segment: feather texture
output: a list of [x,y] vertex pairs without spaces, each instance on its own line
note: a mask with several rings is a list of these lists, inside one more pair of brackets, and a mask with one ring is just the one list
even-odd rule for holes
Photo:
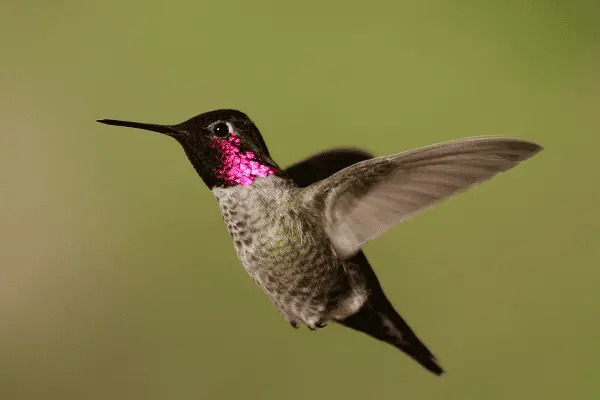
[[540,145],[518,139],[497,137],[475,137],[442,143],[390,156],[374,158],[357,163],[340,171],[328,178],[306,188],[304,200],[308,202],[318,202],[323,204],[326,230],[339,257],[345,259],[358,252],[363,245],[418,212],[461,191],[490,179],[498,174],[508,170],[542,150]]

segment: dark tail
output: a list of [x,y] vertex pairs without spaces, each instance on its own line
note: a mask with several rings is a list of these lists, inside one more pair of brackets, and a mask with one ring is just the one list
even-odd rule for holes
[[374,302],[372,298],[356,313],[349,317],[337,322],[345,326],[367,334],[379,340],[383,341],[392,345],[404,352],[428,370],[437,375],[441,375],[444,371],[438,364],[436,358],[418,338],[412,330],[386,299]]
[[[356,313],[338,323],[369,335],[375,338],[393,345],[409,355],[427,369],[437,375],[441,375],[445,371],[437,364],[436,359],[418,338],[396,311],[386,297],[375,274],[363,252],[359,250],[349,261],[358,265],[366,277],[368,286],[372,291],[369,301]],[[317,181],[328,177],[340,170],[355,163],[372,158],[371,154],[359,150],[345,149],[334,149],[317,154],[287,168],[286,173],[301,187],[305,187]]]

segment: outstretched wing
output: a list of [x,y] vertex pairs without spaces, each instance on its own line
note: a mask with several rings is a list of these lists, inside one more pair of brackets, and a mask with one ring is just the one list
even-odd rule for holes
[[492,137],[475,137],[442,143],[394,155],[366,160],[346,168],[325,179],[315,183],[305,189],[305,202],[316,202],[324,210],[325,228],[339,257],[344,259],[353,255],[369,240],[373,239],[423,209],[512,168],[540,151],[542,147],[534,143],[512,138]]

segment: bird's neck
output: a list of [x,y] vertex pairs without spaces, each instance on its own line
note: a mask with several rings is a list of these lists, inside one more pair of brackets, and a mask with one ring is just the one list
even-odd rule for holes
[[271,215],[281,214],[280,207],[289,207],[297,198],[299,188],[291,180],[286,177],[273,174],[263,178],[257,179],[251,186],[238,185],[226,187],[221,186],[212,188],[212,192],[219,203],[223,216],[240,217],[244,219],[251,215],[259,215],[266,219]]
[[245,151],[241,149],[241,142],[235,133],[225,138],[215,138],[210,142],[209,147],[214,150],[216,161],[211,171],[219,181],[223,183],[223,186],[252,186],[257,179],[265,178],[271,175],[277,175],[281,172],[273,161],[252,151]]

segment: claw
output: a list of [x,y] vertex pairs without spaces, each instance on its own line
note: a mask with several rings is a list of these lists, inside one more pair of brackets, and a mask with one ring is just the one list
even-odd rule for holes
[[318,329],[323,328],[327,326],[327,323],[325,322],[318,322],[313,325],[307,325],[311,331],[315,331]]

